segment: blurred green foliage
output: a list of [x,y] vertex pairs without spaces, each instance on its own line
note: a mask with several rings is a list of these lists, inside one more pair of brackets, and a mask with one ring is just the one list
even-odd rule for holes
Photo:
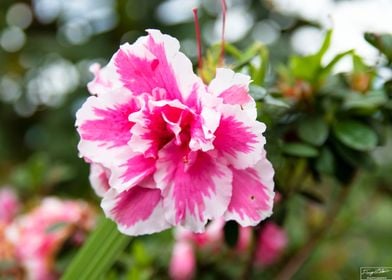
[[[325,39],[318,52],[305,56],[294,55],[288,43],[292,31],[308,22],[292,19],[293,24],[280,30],[279,39],[270,46],[254,41],[249,34],[234,43],[225,43],[226,64],[235,69],[250,74],[254,82],[249,91],[256,101],[260,119],[267,124],[267,144],[268,154],[276,170],[276,188],[283,196],[284,203],[278,204],[272,219],[284,226],[290,237],[290,246],[281,262],[269,268],[255,270],[255,279],[272,279],[294,252],[306,243],[313,230],[320,225],[343,186],[355,181],[352,194],[328,236],[315,251],[293,279],[343,279],[358,279],[360,266],[390,266],[392,246],[388,239],[392,230],[391,208],[392,158],[389,154],[392,143],[392,80],[383,80],[378,73],[381,68],[390,68],[392,57],[392,35],[366,33],[365,38],[384,55],[384,63],[369,66],[352,50],[338,54],[326,63],[323,59],[331,43],[332,31],[327,31]],[[75,112],[87,97],[86,84],[91,78],[88,67],[93,62],[106,63],[124,41],[132,42],[148,28],[157,28],[180,39],[187,54],[195,61],[193,22],[189,20],[167,25],[157,11],[164,2],[126,0],[99,2],[95,5],[107,13],[100,13],[93,9],[98,16],[84,18],[76,12],[72,15],[72,5],[63,4],[50,21],[39,15],[39,4],[45,1],[31,1],[23,1],[33,14],[29,26],[17,28],[24,37],[24,42],[19,49],[11,51],[3,46],[0,50],[0,185],[11,185],[17,189],[27,208],[40,198],[49,195],[84,198],[98,205],[88,182],[88,167],[77,155],[78,137],[74,128]],[[167,272],[173,240],[171,231],[134,239],[116,259],[115,264],[102,279],[168,279]],[[238,279],[247,256],[235,256],[228,245],[222,256],[199,253],[197,279]],[[206,81],[210,80],[219,61],[220,45],[214,44],[204,54],[204,67],[199,73]],[[266,1],[244,1],[256,21],[277,16]],[[213,32],[211,26],[219,14],[211,12],[216,5],[202,0],[200,25],[210,27],[204,33]],[[2,37],[11,26],[7,15],[16,2],[7,0],[0,3],[0,30]],[[333,68],[343,57],[353,60],[352,72],[335,74]],[[235,244],[237,227],[226,227],[227,244]],[[99,21],[108,23],[100,27]]]

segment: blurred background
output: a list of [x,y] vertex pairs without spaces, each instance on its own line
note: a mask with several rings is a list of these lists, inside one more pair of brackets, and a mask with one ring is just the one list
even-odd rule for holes
[[[93,77],[87,69],[94,61],[105,65],[121,44],[134,41],[149,28],[156,28],[179,39],[183,52],[195,62],[197,55],[192,12],[192,8],[199,7],[199,13],[203,44],[208,47],[220,40],[222,18],[220,0],[169,0],[165,1],[107,0],[43,0],[19,1],[1,0],[0,5],[0,186],[8,186],[16,191],[25,209],[33,206],[44,196],[54,195],[64,198],[86,199],[98,208],[98,201],[88,182],[89,167],[78,157],[77,144],[79,139],[74,127],[75,113],[88,96],[85,84]],[[377,49],[368,44],[363,37],[364,32],[392,33],[392,0],[227,0],[226,40],[243,50],[255,41],[260,41],[269,47],[272,67],[286,63],[289,55],[314,53],[320,46],[327,28],[334,28],[331,46],[324,59],[328,59],[341,52],[354,48],[367,64],[375,65],[382,60]],[[373,187],[375,179],[378,184],[389,184],[392,161],[392,154],[386,147],[377,151],[382,166],[377,173],[363,175],[358,187],[354,189],[348,204],[327,240],[320,245],[297,275],[295,279],[358,279],[360,266],[392,266],[392,208],[390,188],[387,194]],[[169,231],[158,235],[140,238],[130,249],[128,264],[138,271],[127,274],[132,279],[161,275],[164,280],[171,251],[172,235]],[[306,240],[306,227],[319,217],[319,205],[310,206],[299,198],[290,204],[290,214],[285,224],[291,248]],[[229,261],[221,260],[216,263],[204,265],[203,279],[214,279],[230,268]],[[349,71],[352,67],[351,60],[343,60],[334,71]],[[382,75],[391,75],[385,68]],[[310,210],[310,217],[303,214]]]

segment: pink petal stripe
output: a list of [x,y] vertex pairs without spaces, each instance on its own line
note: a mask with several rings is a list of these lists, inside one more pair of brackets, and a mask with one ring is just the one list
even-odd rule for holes
[[180,147],[171,142],[159,154],[159,158],[157,162],[157,171],[154,176],[157,186],[163,190],[165,212],[167,220],[171,223],[176,225],[180,224],[194,231],[199,232],[203,231],[206,223],[208,219],[220,217],[226,209],[231,195],[231,171],[224,165],[215,160],[208,153],[200,152],[190,152],[187,147]]
[[142,154],[134,154],[131,152],[125,152],[116,159],[113,163],[112,168],[112,172],[109,183],[112,187],[118,191],[122,191],[127,190],[132,187],[138,184],[147,177],[151,175],[155,170],[155,159],[146,157]]
[[139,106],[136,101],[129,93],[122,91],[119,91],[108,94],[89,97],[82,107],[77,113],[77,117],[76,126],[81,138],[78,147],[81,155],[91,161],[102,164],[106,166],[110,166],[111,162],[118,150],[126,147],[131,137],[131,129],[134,124],[128,120],[129,115],[139,110]]
[[213,93],[213,94],[222,98],[226,104],[232,104],[243,105],[253,101],[252,97],[249,95],[248,88],[250,81],[250,76],[239,73],[236,73],[230,69],[222,68],[218,68],[216,71],[216,77],[211,82],[208,88],[209,92]]
[[[157,30],[148,30],[149,35],[141,38],[132,45],[124,44],[116,54],[114,58],[114,62],[121,80],[126,88],[127,88],[137,95],[144,93],[148,93],[152,95],[156,89],[163,90],[165,94],[160,98],[171,100],[177,99],[183,101],[187,100],[196,84],[201,83],[199,78],[193,72],[191,63],[188,58],[179,51],[179,44],[176,39],[167,35],[163,35]],[[180,81],[177,77],[184,77]],[[180,71],[183,71],[179,76]]]
[[84,121],[80,128],[81,136],[84,140],[97,141],[103,142],[103,145],[111,147],[126,145],[131,136],[130,131],[133,125],[133,123],[128,120],[128,116],[134,111],[134,106],[130,106],[129,104],[124,104],[111,108],[105,109],[93,108],[94,112],[98,119]]
[[233,189],[232,198],[225,214],[226,220],[235,220],[243,226],[256,226],[259,222],[272,214],[273,196],[274,198],[273,185],[274,187],[273,178],[274,172],[271,165],[268,160],[264,158],[253,168],[248,168],[244,170],[239,170],[232,167],[233,177]]
[[116,222],[120,231],[126,234],[134,235],[147,234],[164,230],[170,226],[162,217],[162,210],[161,191],[158,189],[153,189],[136,186],[124,192],[118,193],[113,189],[105,196],[101,204],[101,205],[105,212],[105,214]]
[[158,151],[173,139],[176,139],[177,144],[179,144],[183,141],[181,133],[182,133],[184,128],[186,129],[192,121],[194,117],[192,112],[187,107],[176,100],[172,101],[149,101],[146,105],[144,109],[137,113],[132,115],[131,120],[137,124],[131,130],[133,136],[129,143],[130,146],[137,152],[142,153],[147,157],[157,157]]
[[224,102],[228,104],[235,104],[242,105],[251,102],[252,98],[249,94],[248,92],[248,88],[244,86],[236,85],[234,85],[226,89],[218,96],[223,98]]
[[221,156],[228,160],[228,163],[239,169],[243,169],[252,166],[258,162],[261,158],[263,147],[265,143],[265,139],[262,134],[265,129],[265,125],[257,121],[250,119],[238,106],[224,105],[222,107],[223,114],[218,127],[215,132],[215,139],[213,143],[215,148]]

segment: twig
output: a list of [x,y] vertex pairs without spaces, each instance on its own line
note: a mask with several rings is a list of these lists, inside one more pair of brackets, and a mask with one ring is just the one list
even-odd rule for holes
[[288,261],[281,271],[280,271],[275,279],[278,280],[287,280],[292,278],[310,256],[319,243],[323,240],[327,233],[330,228],[339,214],[346,201],[351,189],[353,184],[351,184],[344,186],[339,197],[334,206],[329,214],[326,218],[321,228],[316,231],[312,236],[309,241],[294,254]]
[[247,280],[251,278],[252,274],[253,274],[254,262],[259,244],[259,237],[264,221],[258,225],[253,233],[254,241],[249,249],[249,254],[247,259],[245,265],[241,279],[243,280]]

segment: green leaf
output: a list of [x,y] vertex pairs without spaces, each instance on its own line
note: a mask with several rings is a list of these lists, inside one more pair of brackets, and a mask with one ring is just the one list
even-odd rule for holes
[[375,47],[381,52],[388,58],[389,62],[392,62],[392,34],[381,34],[369,33],[365,33],[365,39],[371,44]]
[[336,55],[325,67],[320,68],[319,72],[317,74],[317,80],[323,80],[327,78],[331,73],[336,64],[344,57],[353,53],[353,50],[349,50]]
[[369,170],[375,167],[375,163],[372,157],[367,153],[349,148],[348,146],[344,145],[338,141],[333,144],[336,150],[335,159],[336,166],[335,171],[336,174],[339,178],[339,173],[343,174],[349,170],[344,170],[350,168],[349,166],[356,168],[365,168]]
[[296,56],[292,56],[289,63],[289,66],[292,71],[293,75],[297,78],[312,82],[316,74],[316,73],[320,67],[320,61],[317,56],[308,56],[304,57]]
[[367,94],[363,94],[356,92],[348,91],[345,100],[343,104],[343,108],[348,109],[356,109],[361,110],[367,112],[371,112],[375,110],[386,103],[388,99],[384,91],[382,90],[375,90],[365,93]]
[[229,221],[225,224],[224,229],[224,235],[226,243],[229,247],[233,247],[236,246],[239,236],[239,228],[238,224],[234,221]]
[[267,93],[266,89],[260,86],[253,84],[249,86],[249,93],[253,98],[255,101],[262,100],[267,94]]
[[129,237],[120,233],[117,228],[116,224],[106,218],[102,218],[98,226],[86,242],[63,275],[62,280],[70,280],[79,279],[81,280],[98,279],[107,272],[130,241]]
[[361,151],[369,151],[375,148],[378,142],[378,138],[376,132],[368,126],[364,124],[357,121],[349,120],[337,123],[334,127],[334,133],[337,139],[344,144],[349,147],[356,150]]
[[[240,57],[237,62],[232,68],[237,71],[246,66],[250,68],[251,77],[254,83],[254,84],[261,85],[263,84],[268,67],[268,61],[269,59],[268,50],[262,43],[256,42],[247,49]],[[251,63],[253,59],[259,55],[260,61],[260,65],[256,66]]]
[[326,140],[328,136],[328,127],[326,123],[323,118],[318,116],[313,116],[315,117],[309,117],[301,121],[298,128],[298,134],[301,139],[313,145],[319,146],[323,144]]
[[[231,44],[225,41],[224,46],[225,53],[230,55],[237,59],[240,59],[242,55],[241,51],[238,48]],[[221,45],[219,43],[218,45],[219,49]]]
[[292,56],[292,57],[289,63],[291,69],[295,77],[298,78],[303,79],[313,84],[315,81],[316,83],[318,73],[322,70],[321,62],[323,57],[330,45],[332,36],[332,30],[328,30],[325,36],[325,38],[319,51],[315,54],[301,57],[302,56]]
[[137,241],[133,243],[132,252],[132,254],[135,259],[137,265],[140,266],[144,267],[148,266],[151,262],[150,256],[148,254],[142,242]]
[[283,152],[287,154],[292,156],[303,157],[314,157],[318,156],[318,150],[312,146],[307,144],[298,142],[299,143],[285,143],[282,148],[283,148]]
[[318,157],[316,162],[316,166],[315,166],[318,172],[330,175],[333,175],[335,170],[335,161],[334,156],[330,150],[326,148],[323,148],[320,153],[319,157]]
[[270,105],[278,107],[287,108],[291,107],[289,105],[289,104],[284,101],[284,100],[276,98],[270,95],[266,95],[264,99],[264,103]]
[[371,68],[367,65],[365,63],[362,58],[358,55],[354,53],[352,55],[353,67],[353,71],[356,72],[368,72],[370,69]]

